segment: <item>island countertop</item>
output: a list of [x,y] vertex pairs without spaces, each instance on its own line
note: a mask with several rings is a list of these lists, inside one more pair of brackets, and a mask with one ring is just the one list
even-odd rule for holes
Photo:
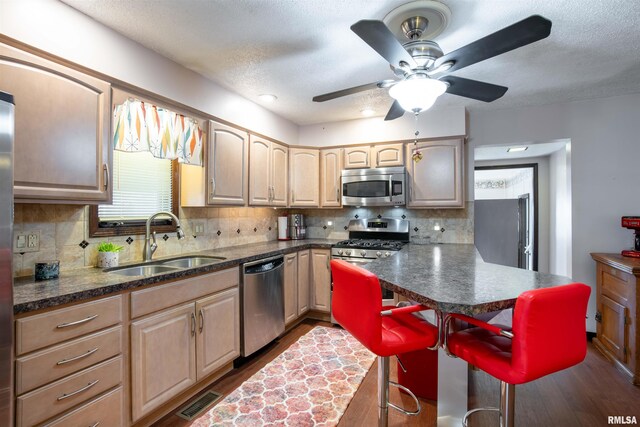
[[571,279],[567,277],[542,273],[484,262],[473,244],[433,244],[425,245],[407,244],[395,256],[377,260],[363,267],[377,275],[382,286],[410,299],[444,312],[472,315],[514,307],[516,299],[521,293],[528,290],[572,283]]

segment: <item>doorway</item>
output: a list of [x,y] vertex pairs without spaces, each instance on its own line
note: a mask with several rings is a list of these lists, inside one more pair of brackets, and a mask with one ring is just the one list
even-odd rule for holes
[[474,222],[475,244],[484,260],[488,262],[531,270],[538,271],[538,165],[534,163],[493,166],[475,166],[474,182],[475,186],[475,218]]

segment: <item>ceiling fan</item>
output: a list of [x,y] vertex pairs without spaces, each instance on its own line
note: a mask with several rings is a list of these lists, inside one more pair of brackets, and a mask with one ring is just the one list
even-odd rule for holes
[[509,88],[484,82],[448,75],[450,73],[476,63],[527,45],[548,37],[551,29],[551,21],[539,15],[534,15],[449,53],[445,55],[438,44],[431,40],[421,39],[430,22],[422,15],[414,15],[401,22],[401,30],[408,41],[402,44],[397,40],[395,34],[380,20],[361,20],[351,26],[351,30],[390,63],[391,68],[398,80],[389,79],[353,87],[313,97],[314,102],[322,102],[368,90],[379,88],[389,88],[389,95],[395,99],[384,120],[393,120],[400,117],[407,111],[418,113],[431,107],[443,92],[486,102],[491,102],[503,96]]

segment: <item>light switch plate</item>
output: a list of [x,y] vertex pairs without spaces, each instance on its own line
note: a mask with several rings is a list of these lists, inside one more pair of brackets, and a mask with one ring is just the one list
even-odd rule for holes
[[27,232],[18,232],[14,233],[13,252],[17,253],[38,252],[39,250],[40,236],[41,234],[39,230],[31,230]]
[[196,236],[200,236],[204,234],[205,232],[205,226],[203,221],[193,221],[192,226],[193,235]]

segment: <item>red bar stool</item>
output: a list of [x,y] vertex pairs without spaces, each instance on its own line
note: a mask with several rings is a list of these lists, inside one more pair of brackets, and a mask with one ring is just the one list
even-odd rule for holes
[[[501,427],[514,427],[514,411],[515,385],[525,383],[578,364],[585,359],[587,345],[585,320],[588,301],[591,289],[586,285],[577,283],[554,287],[538,289],[524,292],[517,298],[513,315],[513,325],[511,331],[501,325],[492,325],[471,317],[458,314],[448,315],[445,322],[444,347],[448,354],[462,359],[493,376],[501,381],[500,408],[477,408],[466,413],[463,419],[463,426],[467,426],[467,418],[475,412],[483,410],[499,411]],[[471,328],[449,333],[449,325],[452,319],[458,319],[476,326]]]
[[[333,316],[339,324],[378,357],[378,426],[386,427],[388,423],[388,406],[409,415],[417,415],[420,411],[419,402],[413,393],[405,387],[389,380],[389,356],[426,348],[437,349],[439,344],[439,331],[437,326],[410,314],[414,312],[430,309],[428,307],[416,305],[397,308],[392,306],[382,306],[382,295],[378,278],[368,271],[342,260],[331,260],[331,266],[333,282],[332,307]],[[410,412],[393,404],[388,401],[389,383],[408,392],[416,400],[417,410]]]

